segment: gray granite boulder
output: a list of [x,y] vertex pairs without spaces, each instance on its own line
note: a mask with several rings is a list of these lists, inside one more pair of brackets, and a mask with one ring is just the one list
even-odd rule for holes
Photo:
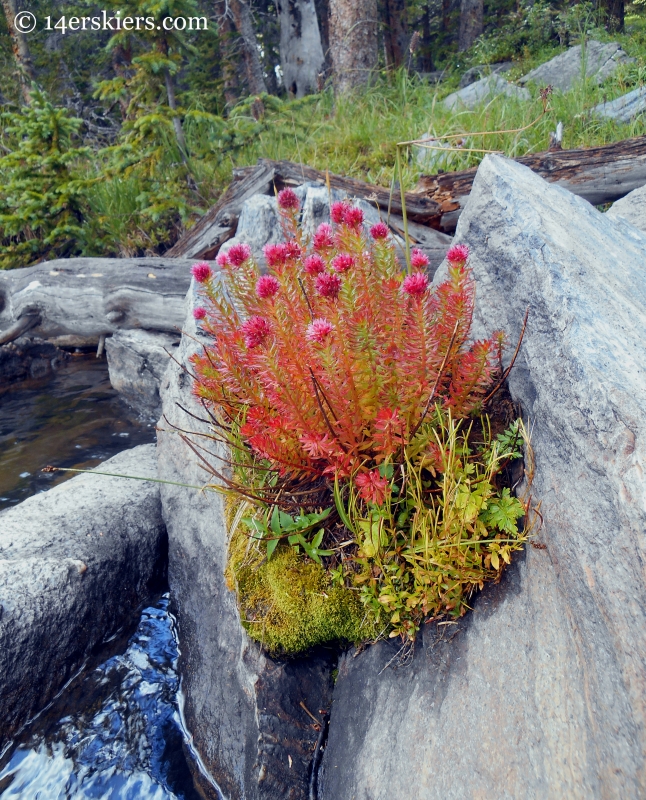
[[[0,749],[23,725],[45,707],[90,658],[97,647],[133,621],[137,609],[165,584],[166,534],[162,520],[158,483],[86,474],[71,479],[0,513]],[[156,477],[155,445],[141,445],[105,461],[98,470],[145,477]]]
[[[623,51],[618,43],[602,43],[591,39],[586,45],[583,54],[581,45],[574,46],[531,71],[519,80],[521,84],[532,82],[542,86],[550,85],[554,88],[565,92],[569,90],[584,76],[601,83],[613,74],[619,64],[634,61]],[[585,59],[585,69],[581,60]]]
[[637,116],[646,111],[646,87],[641,86],[614,100],[599,104],[592,110],[592,114],[601,117],[609,118],[622,123],[628,123]]
[[612,204],[605,215],[611,219],[623,219],[642,231],[646,231],[646,185],[632,191],[619,200]]
[[143,417],[158,419],[161,413],[160,384],[173,352],[179,344],[180,333],[175,334],[138,330],[124,330],[115,332],[112,336],[107,338],[105,344],[110,381],[114,389],[118,391],[125,401]]
[[456,625],[426,625],[411,664],[397,668],[397,649],[389,642],[341,658],[321,779],[320,800],[447,800],[467,798],[611,798],[637,800],[646,794],[646,523],[646,235],[620,219],[609,219],[585,201],[545,181],[525,167],[500,157],[484,158],[456,232],[456,241],[468,243],[477,287],[476,336],[503,327],[515,343],[527,306],[531,311],[522,350],[509,387],[530,422],[535,459],[533,496],[544,520],[533,545],[510,568],[499,586],[486,588],[475,601],[474,610]]
[[[329,650],[299,660],[285,661],[268,658],[241,628],[234,594],[226,587],[224,575],[227,553],[227,534],[222,496],[214,492],[162,484],[163,515],[169,532],[169,582],[178,620],[181,657],[179,661],[185,722],[204,767],[204,774],[212,776],[213,785],[221,788],[228,800],[308,800],[309,778],[318,732],[301,703],[319,719],[319,711],[330,707],[334,656]],[[190,307],[177,357],[166,373],[161,392],[165,419],[158,434],[159,478],[200,487],[208,481],[196,455],[181,437],[178,429],[196,432],[189,437],[197,446],[222,455],[216,443],[203,437],[211,433],[206,412],[191,395],[191,378],[182,368],[203,339],[190,312],[198,302],[192,289],[188,297]],[[225,468],[216,455],[203,454],[218,468]]]
[[505,80],[499,74],[494,73],[475,82],[449,95],[442,101],[444,106],[450,110],[458,110],[462,108],[471,109],[483,102],[488,101],[500,95],[524,101],[531,100],[531,95],[527,89],[515,85]]

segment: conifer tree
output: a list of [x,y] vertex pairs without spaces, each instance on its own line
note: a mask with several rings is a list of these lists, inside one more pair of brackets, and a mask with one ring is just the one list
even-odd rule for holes
[[74,174],[75,165],[89,154],[89,148],[76,146],[75,142],[82,120],[71,117],[67,109],[55,107],[41,91],[32,88],[30,106],[1,115],[5,136],[3,144],[7,152],[0,159],[0,175],[4,176],[0,190],[0,268],[25,266],[45,257],[69,256],[82,252],[86,211],[85,194],[89,181]]

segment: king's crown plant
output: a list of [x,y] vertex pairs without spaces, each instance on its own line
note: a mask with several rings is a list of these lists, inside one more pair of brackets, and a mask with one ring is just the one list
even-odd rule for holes
[[522,456],[523,422],[484,413],[501,383],[503,334],[468,343],[475,295],[466,246],[456,244],[448,251],[448,278],[435,288],[428,283],[426,254],[414,248],[407,273],[402,272],[388,226],[383,221],[366,230],[362,210],[345,201],[331,204],[331,221],[307,236],[300,226],[300,200],[290,188],[277,195],[285,242],[264,247],[266,267],[262,272],[246,244],[235,244],[217,257],[219,272],[202,262],[192,268],[201,299],[193,314],[210,341],[193,359],[194,392],[212,415],[214,440],[220,440],[224,468],[211,468],[228,495],[229,547],[228,582],[237,593],[242,622],[249,634],[273,653],[298,653],[318,643],[340,640],[358,642],[391,635],[412,641],[424,620],[464,615],[474,591],[495,580],[527,537],[518,527],[526,507],[510,492],[509,463]]

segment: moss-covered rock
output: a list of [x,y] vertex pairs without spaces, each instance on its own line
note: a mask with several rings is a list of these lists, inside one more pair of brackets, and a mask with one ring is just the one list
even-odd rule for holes
[[230,588],[237,592],[239,610],[242,624],[250,636],[273,654],[298,654],[316,645],[341,641],[355,643],[375,638],[381,632],[376,619],[366,610],[355,592],[344,587],[333,586],[325,569],[289,546],[280,544],[269,561],[261,550],[248,547],[249,539],[240,528],[234,534],[230,545],[227,578]]

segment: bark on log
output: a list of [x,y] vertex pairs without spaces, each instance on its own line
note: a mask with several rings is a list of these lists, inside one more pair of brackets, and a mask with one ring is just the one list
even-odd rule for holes
[[[513,159],[529,167],[548,181],[555,183],[596,205],[612,202],[624,196],[629,192],[646,184],[646,135],[603,146],[581,149],[549,151]],[[443,211],[439,225],[432,225],[446,232],[453,232],[459,215],[470,192],[477,168],[464,171],[421,177],[415,192],[437,202]]]
[[20,329],[22,321],[40,317],[39,323],[32,328],[35,335],[45,339],[75,336],[97,344],[101,335],[109,335],[120,329],[142,329],[175,333],[181,330],[185,316],[184,301],[191,279],[190,268],[192,261],[162,258],[113,259],[101,258],[77,258],[52,261],[25,268],[0,272],[0,342],[17,322]]

